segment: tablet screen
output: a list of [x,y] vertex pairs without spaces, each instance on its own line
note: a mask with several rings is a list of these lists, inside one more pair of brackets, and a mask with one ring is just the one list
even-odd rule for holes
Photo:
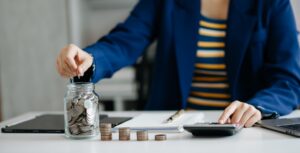
[[[36,116],[35,118],[16,124],[11,126],[7,126],[3,128],[2,127],[2,132],[5,133],[64,133],[64,116],[59,114],[46,114],[44,115]],[[106,115],[100,115],[100,122],[104,121],[104,122],[108,123],[112,123],[114,127],[115,126],[124,122],[131,119],[130,117],[109,117]]]

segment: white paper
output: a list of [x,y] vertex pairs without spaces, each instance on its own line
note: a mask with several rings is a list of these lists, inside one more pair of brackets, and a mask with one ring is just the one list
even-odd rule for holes
[[168,118],[175,113],[175,111],[173,112],[148,112],[141,114],[126,122],[117,126],[116,128],[125,127],[130,127],[132,131],[133,130],[143,130],[154,131],[175,132],[182,132],[183,130],[182,126],[188,124],[192,124],[198,122],[203,122],[204,115],[200,112],[184,112],[180,117],[175,119],[172,123],[167,123],[163,122]]

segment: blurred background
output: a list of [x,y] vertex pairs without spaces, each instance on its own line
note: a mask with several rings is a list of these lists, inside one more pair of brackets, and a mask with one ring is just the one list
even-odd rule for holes
[[[73,43],[81,47],[84,47],[96,41],[102,36],[106,34],[119,22],[121,22],[128,16],[129,12],[138,0],[0,0],[0,103],[0,120],[6,119],[31,111],[63,111],[63,99],[68,81],[61,78],[57,73],[55,67],[55,60],[61,48],[69,43]],[[139,59],[135,65],[123,69],[116,73],[112,79],[105,79],[96,84],[96,90],[100,95],[103,102],[101,105],[101,110],[138,110],[142,109],[147,98],[147,92],[149,79],[149,73],[151,72],[155,43],[149,47],[147,52]],[[300,0],[291,0],[296,17],[298,30],[300,28]]]

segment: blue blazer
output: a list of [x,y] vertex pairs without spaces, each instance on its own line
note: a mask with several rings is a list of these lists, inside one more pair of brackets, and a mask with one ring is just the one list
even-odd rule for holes
[[[239,100],[251,104],[255,106],[265,113],[276,113],[282,115],[287,114],[296,108],[300,100],[300,66],[299,45],[297,39],[297,32],[291,6],[289,0],[231,0],[229,8],[227,35],[226,42],[226,61],[230,86],[230,90],[232,101]],[[133,10],[130,15],[123,23],[119,24],[107,35],[94,44],[84,49],[88,52],[93,55],[96,68],[91,81],[96,82],[103,78],[110,77],[116,71],[125,66],[133,64],[142,54],[146,47],[156,39],[158,40],[157,50],[155,60],[155,65],[150,88],[150,96],[147,104],[146,109],[151,110],[166,110],[184,108],[189,91],[192,79],[194,59],[196,52],[198,21],[200,13],[200,4],[199,0],[140,0]]]

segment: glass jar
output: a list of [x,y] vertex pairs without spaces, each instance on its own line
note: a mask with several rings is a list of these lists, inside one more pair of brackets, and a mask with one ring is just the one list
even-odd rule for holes
[[87,138],[91,138],[99,135],[99,96],[95,93],[94,88],[94,83],[81,83],[77,82],[75,83],[70,83],[67,87],[67,91],[64,100],[64,109],[65,131],[65,135],[69,138],[80,139]]

